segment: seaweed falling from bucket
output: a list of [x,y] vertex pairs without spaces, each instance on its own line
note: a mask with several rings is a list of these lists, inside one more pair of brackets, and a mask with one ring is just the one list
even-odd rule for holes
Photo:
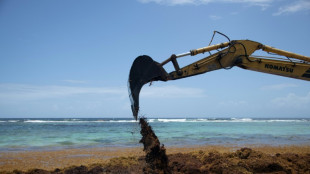
[[148,166],[144,168],[144,173],[163,173],[167,174],[171,173],[168,166],[168,158],[166,154],[166,150],[164,146],[165,145],[160,145],[160,142],[156,135],[149,124],[147,122],[145,118],[140,118],[140,122],[141,130],[140,132],[142,136],[140,143],[143,143],[145,154],[146,152],[145,160]]

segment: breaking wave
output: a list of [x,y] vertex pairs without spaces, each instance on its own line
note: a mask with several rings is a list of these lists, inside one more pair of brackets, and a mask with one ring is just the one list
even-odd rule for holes
[[179,119],[161,119],[157,118],[159,119],[148,119],[149,122],[309,122],[310,120],[310,119],[261,119],[243,118],[210,118],[201,118],[193,119],[195,118]]
[[[291,118],[289,119],[279,119],[271,118],[273,119],[253,118],[150,118],[149,117],[148,122],[153,123],[159,122],[163,123],[182,122],[237,122],[290,122],[310,122],[310,118],[300,119]],[[110,118],[98,119],[90,119],[86,118],[76,119],[49,119],[45,118],[47,119],[0,119],[0,123],[15,123],[19,122],[26,123],[85,123],[89,122],[90,123],[94,122],[103,123],[137,123],[139,122],[135,120],[130,118],[120,118],[114,119]]]

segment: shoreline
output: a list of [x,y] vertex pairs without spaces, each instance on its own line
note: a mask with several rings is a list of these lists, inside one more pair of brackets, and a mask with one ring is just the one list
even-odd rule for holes
[[[0,152],[0,172],[18,170],[25,171],[36,168],[39,169],[50,170],[66,168],[72,166],[82,166],[80,165],[88,166],[94,164],[101,164],[109,162],[112,158],[125,157],[140,157],[145,155],[142,147],[100,147],[96,148],[90,148],[70,149],[56,150],[20,151],[10,152],[12,151]],[[196,145],[180,147],[181,146],[173,146],[165,147],[168,155],[183,153],[181,154],[200,152],[212,152],[216,151],[220,153],[231,153],[241,149],[241,148],[246,147],[270,155],[289,153],[298,154],[310,154],[310,145],[283,145],[279,146],[265,145]]]

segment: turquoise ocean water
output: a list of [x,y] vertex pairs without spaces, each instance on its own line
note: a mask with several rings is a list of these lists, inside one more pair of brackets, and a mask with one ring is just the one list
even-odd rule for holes
[[[132,119],[92,118],[81,118],[73,119],[55,118],[33,119],[29,118],[17,119],[0,119],[0,151],[40,150],[52,150],[70,148],[109,147],[140,147],[139,141],[141,137],[139,123]],[[310,145],[310,119],[298,119],[294,118],[290,119],[281,119],[277,118],[267,119],[258,119],[242,118],[198,119],[190,118],[170,119],[148,119],[148,121],[161,141],[166,146],[210,145],[277,145]]]

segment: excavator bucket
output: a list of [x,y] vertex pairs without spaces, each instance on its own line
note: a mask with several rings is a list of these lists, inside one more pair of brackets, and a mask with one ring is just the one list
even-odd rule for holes
[[144,55],[136,58],[132,65],[129,76],[128,84],[128,88],[129,96],[131,103],[131,107],[134,118],[137,120],[138,113],[139,109],[139,94],[143,85],[149,82],[161,80],[162,81],[166,81],[168,76],[166,72],[160,64],[152,59],[152,58],[146,55]]

